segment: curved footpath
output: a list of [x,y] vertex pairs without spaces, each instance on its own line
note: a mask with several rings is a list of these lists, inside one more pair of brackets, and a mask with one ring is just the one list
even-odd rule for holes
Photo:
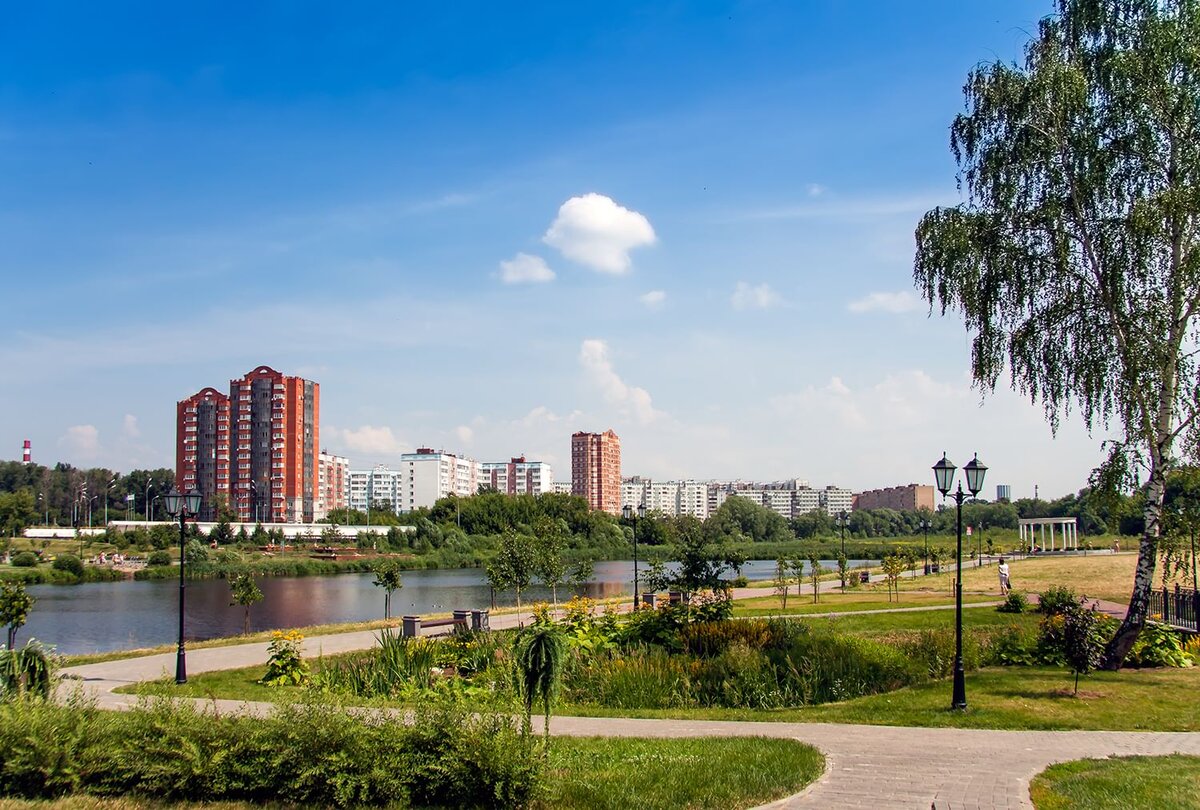
[[[1005,731],[851,725],[845,724],[566,717],[552,717],[551,732],[558,735],[651,737],[758,736],[795,739],[816,746],[826,756],[826,772],[804,792],[769,805],[773,808],[914,808],[940,810],[975,808],[1032,808],[1028,789],[1031,778],[1052,763],[1088,757],[1117,755],[1182,753],[1200,755],[1200,733],[1072,731]],[[176,656],[172,653],[66,668],[65,691],[80,686],[101,708],[122,709],[137,704],[137,696],[113,693],[119,686],[173,675]],[[267,642],[187,651],[187,666],[190,674],[264,664],[267,658]],[[304,654],[309,657],[371,648],[376,643],[375,630],[311,637],[304,641]],[[222,712],[269,712],[270,704],[221,700],[209,702]],[[493,617],[495,630],[516,625],[513,613]]]

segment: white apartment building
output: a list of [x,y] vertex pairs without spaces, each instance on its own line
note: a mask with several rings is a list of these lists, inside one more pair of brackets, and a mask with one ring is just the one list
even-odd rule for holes
[[568,481],[553,481],[551,491],[557,494],[572,495],[572,482],[568,480]]
[[483,479],[481,462],[442,451],[435,451],[429,448],[419,448],[416,453],[401,455],[400,471],[402,479],[397,512],[407,512],[423,507],[431,507],[438,499],[452,495],[464,497],[476,494]]
[[318,490],[314,508],[314,519],[318,521],[323,519],[333,510],[347,507],[346,487],[349,471],[348,458],[321,451],[318,456]]
[[373,509],[383,502],[388,503],[394,511],[400,512],[401,482],[401,472],[391,470],[385,465],[379,465],[371,470],[349,470],[346,474],[345,488],[347,504],[350,509],[366,512],[369,504]]
[[554,490],[553,470],[549,464],[539,461],[527,461],[524,456],[511,458],[509,462],[483,462],[481,466],[479,485],[491,488],[500,493],[513,495],[522,494],[540,495]]
[[638,477],[622,480],[621,491],[621,502],[622,508],[627,505],[635,509],[641,504],[645,504],[647,511],[656,512],[666,516],[676,516],[682,514],[692,515],[702,520],[708,517],[709,485],[703,482],[689,481],[655,481]]
[[852,510],[854,499],[854,494],[852,490],[830,485],[821,492],[822,506],[830,516],[835,516],[844,511],[848,513]]

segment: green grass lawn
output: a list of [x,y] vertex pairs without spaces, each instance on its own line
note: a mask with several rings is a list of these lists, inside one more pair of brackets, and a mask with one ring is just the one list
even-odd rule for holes
[[[839,630],[867,635],[874,635],[900,631],[917,631],[931,629],[952,629],[954,625],[954,610],[937,610],[894,613],[865,611],[842,616],[828,617],[815,617],[805,620],[814,623],[828,623]],[[1036,626],[1040,620],[1040,615],[1034,613],[1012,614],[998,612],[994,607],[984,606],[970,607],[964,604],[963,623],[965,628],[984,628],[1014,626]]]
[[[816,613],[851,612],[954,605],[953,597],[949,593],[929,592],[905,592],[899,600],[888,601],[886,591],[850,591],[846,593],[821,593],[819,602],[813,603],[811,595],[797,597],[794,593],[789,597],[786,610],[782,610],[778,596],[754,597],[736,600],[734,604],[734,616],[745,616],[806,615]],[[964,604],[998,602],[996,595],[963,593]]]
[[794,794],[821,775],[825,761],[816,749],[796,741],[759,738],[697,738],[687,739],[557,738],[552,741],[550,752],[550,790],[539,806],[546,808],[579,808],[616,809],[733,808],[750,807]]
[[1103,759],[1087,759],[1053,765],[1034,778],[1031,785],[1031,797],[1037,810],[1122,810],[1133,807],[1145,807],[1157,810],[1180,810],[1200,808],[1200,757],[1177,755],[1155,757],[1143,756]]
[[1200,669],[1124,670],[1118,673],[1098,672],[1081,680],[1079,697],[1071,695],[1073,677],[1064,669],[1044,667],[999,667],[966,673],[967,711],[950,711],[951,681],[945,680],[838,703],[771,711],[724,709],[638,710],[611,710],[593,706],[563,706],[557,713],[590,716],[845,723],[900,726],[1030,730],[1200,731],[1200,707],[1191,695],[1200,685]]
[[[677,739],[589,738],[553,738],[550,745],[545,795],[534,807],[573,810],[638,807],[647,810],[674,810],[688,808],[745,808],[793,795],[820,776],[824,769],[824,758],[815,748],[794,740],[755,738],[693,738]],[[190,804],[127,798],[110,799],[78,795],[50,801],[0,800],[0,810],[28,810],[53,807],[59,810],[144,810],[168,807],[202,807],[217,810],[247,810],[264,806],[240,802]]]
[[[964,712],[949,711],[951,683],[945,680],[838,703],[770,711],[731,709],[630,710],[576,704],[560,706],[555,712],[562,715],[796,722],[821,722],[928,727],[1051,730],[1055,729],[1200,731],[1200,704],[1191,697],[1200,685],[1200,669],[1156,669],[1098,672],[1081,679],[1079,697],[1071,694],[1073,679],[1067,670],[1048,667],[996,667],[966,674],[968,709]],[[183,687],[166,681],[134,685],[117,691],[190,697],[272,701],[296,700],[301,694],[295,687],[263,687],[254,682],[263,672],[262,666],[193,676]],[[377,700],[357,700],[357,705],[401,705]]]

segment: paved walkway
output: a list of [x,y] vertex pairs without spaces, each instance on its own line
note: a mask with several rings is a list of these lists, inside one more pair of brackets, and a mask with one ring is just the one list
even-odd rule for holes
[[[1110,732],[1037,732],[893,727],[838,724],[554,717],[550,726],[553,734],[579,736],[689,737],[698,736],[761,736],[796,739],[816,746],[826,755],[827,772],[804,792],[769,805],[774,808],[914,808],[940,810],[975,808],[1032,808],[1028,793],[1030,779],[1053,762],[1114,755],[1184,753],[1200,755],[1200,733]],[[77,683],[103,707],[117,709],[135,705],[137,697],[112,692],[121,685],[173,675],[176,656],[172,653],[67,668],[67,689]],[[187,651],[188,674],[263,664],[267,656],[266,642]],[[306,638],[304,645],[306,657],[371,648],[375,643],[375,630]],[[269,712],[270,704],[222,700],[212,702],[220,711]],[[516,614],[501,614],[492,618],[492,626],[498,629],[516,625]],[[946,608],[928,607],[892,609],[904,611]],[[745,589],[752,595],[762,595],[762,589]]]

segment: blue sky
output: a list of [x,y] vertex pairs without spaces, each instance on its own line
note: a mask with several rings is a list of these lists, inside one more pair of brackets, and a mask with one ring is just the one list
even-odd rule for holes
[[322,444],[363,467],[425,444],[493,461],[521,453],[552,462],[560,479],[569,476],[569,433],[612,427],[623,436],[624,472],[659,477],[806,479],[861,489],[927,479],[943,448],[961,465],[976,450],[1016,495],[1056,495],[1077,489],[1100,458],[1099,441],[1070,419],[1053,439],[1039,409],[1006,390],[985,399],[969,386],[967,337],[958,319],[929,316],[912,294],[912,231],[925,209],[959,200],[946,136],[968,69],[981,61],[1016,58],[1048,2],[878,4],[827,2],[666,3],[248,4],[251,8],[182,11],[167,4],[31,4],[11,9],[0,33],[0,270],[8,296],[0,347],[0,457],[18,457],[22,438],[32,438],[37,461],[129,467],[172,465],[174,401],[265,363],[322,383]]

